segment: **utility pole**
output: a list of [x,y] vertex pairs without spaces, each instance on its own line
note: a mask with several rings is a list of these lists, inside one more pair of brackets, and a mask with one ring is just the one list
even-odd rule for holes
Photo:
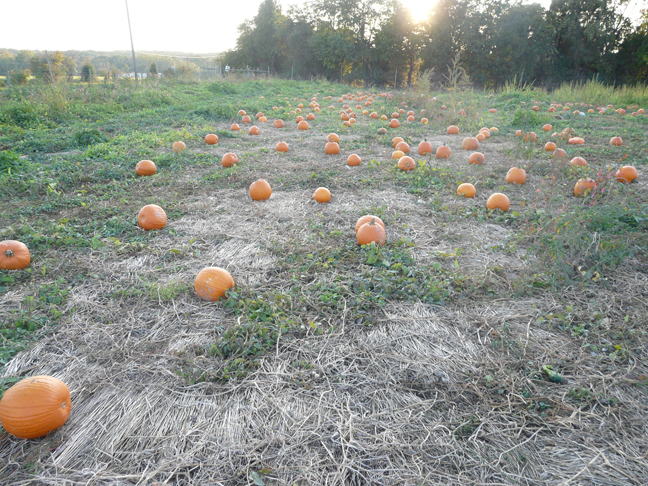
[[396,89],[397,77],[397,68],[395,71],[394,89]]
[[134,69],[135,80],[136,86],[138,83],[138,75],[137,71],[135,54],[133,42],[131,25],[127,0],[125,0],[129,30],[131,44],[133,61]]
[[53,73],[52,71],[48,53],[47,50],[45,50],[47,62],[49,70],[51,82],[54,87],[55,83]]

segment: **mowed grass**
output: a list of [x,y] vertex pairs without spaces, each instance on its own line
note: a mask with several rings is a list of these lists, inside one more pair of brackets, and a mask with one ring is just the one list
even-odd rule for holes
[[[593,375],[616,376],[639,404],[648,387],[645,341],[648,307],[644,297],[648,265],[647,116],[630,114],[648,106],[644,87],[615,91],[598,85],[566,86],[550,94],[540,90],[509,90],[496,93],[407,91],[357,101],[357,90],[330,82],[261,81],[133,84],[14,88],[0,92],[0,239],[22,240],[31,249],[32,265],[21,272],[0,271],[0,393],[29,372],[16,365],[19,353],[66,335],[81,322],[99,334],[146,310],[147,319],[173,309],[182,325],[205,333],[181,346],[155,338],[119,359],[167,356],[169,386],[177,390],[210,382],[220,386],[253,383],[273,357],[287,354],[299,387],[316,387],[307,376],[316,366],[299,347],[330,336],[351,341],[412,318],[405,309],[400,316],[393,310],[421,305],[432,312],[465,312],[504,307],[533,318],[519,325],[516,315],[475,324],[475,341],[486,346],[481,365],[449,375],[472,397],[463,404],[468,418],[451,423],[452,436],[467,439],[479,430],[481,410],[508,398],[518,413],[550,430],[577,407],[593,414],[614,408],[618,396]],[[201,267],[226,266],[238,285],[217,305],[200,301],[193,291],[193,278]],[[382,217],[387,229],[387,245],[358,247],[352,227],[364,213]],[[139,208],[152,203],[163,207],[170,222],[165,229],[146,233],[136,225]],[[460,144],[465,136],[474,136],[484,126],[500,130],[480,144],[486,163],[472,166]],[[75,358],[97,363],[128,347],[130,336],[118,344],[107,341],[100,349],[84,343]],[[399,109],[414,111],[416,119],[380,135],[376,131],[388,123],[362,114],[364,109],[388,116]],[[391,157],[395,135],[410,143],[416,170],[401,173]],[[415,154],[419,141],[450,145],[453,156],[442,160]],[[262,177],[271,183],[273,198],[254,204],[248,194],[249,183]],[[533,345],[536,333],[576,351],[577,359]],[[506,193],[512,203],[509,212],[487,210],[486,199],[494,192]],[[316,117],[307,131],[297,130],[294,111],[299,103]],[[622,184],[613,176],[621,165],[633,165],[640,175],[634,184]],[[579,178],[593,178],[599,184],[587,197],[575,198],[573,188]],[[159,172],[153,177],[137,177],[133,168],[140,159],[153,159]],[[527,170],[526,185],[508,185],[504,176],[513,165]],[[325,156],[324,145],[329,132],[340,134],[341,154]],[[310,196],[321,185],[334,194],[331,203],[319,206]],[[345,104],[354,109],[358,122],[344,128],[338,114]],[[587,112],[609,99],[628,114]],[[477,186],[476,199],[458,197],[455,189],[465,181]],[[262,133],[252,137],[237,111],[244,108]],[[240,163],[226,170],[219,161],[226,152],[237,153]],[[415,380],[405,386],[427,400],[431,391]],[[568,153],[559,158],[543,148],[551,140]],[[584,138],[585,145],[569,145],[564,129]],[[363,164],[352,169],[345,164],[349,153],[359,154]],[[538,134],[535,144],[514,135],[517,129]],[[551,380],[546,365],[568,378],[562,385]],[[184,140],[188,150],[177,155],[170,148],[175,140]],[[576,154],[587,159],[587,167],[572,167],[569,162]],[[275,152],[277,141],[287,141],[291,148],[285,155]],[[217,133],[220,142],[212,147],[203,141],[206,134]],[[460,127],[460,136],[445,133],[451,123]],[[616,134],[624,139],[621,148],[608,143]],[[551,102],[570,106],[550,114]],[[282,118],[287,127],[275,130],[272,121]],[[308,106],[314,95],[321,108],[316,112]],[[269,118],[265,124],[253,119],[259,111]],[[32,474],[27,466],[11,470],[16,474]],[[234,121],[242,125],[239,133],[229,130]]]

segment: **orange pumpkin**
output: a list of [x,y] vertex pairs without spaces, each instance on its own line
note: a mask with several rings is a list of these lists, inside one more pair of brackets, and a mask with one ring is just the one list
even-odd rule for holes
[[283,120],[279,119],[278,119],[274,121],[273,126],[276,128],[282,128],[284,127],[284,123]]
[[422,156],[427,155],[432,153],[433,149],[432,145],[429,141],[425,140],[419,143],[418,148],[418,154]]
[[484,163],[485,159],[484,155],[482,153],[478,152],[473,152],[469,157],[469,164],[476,165],[481,165]]
[[571,159],[570,164],[573,166],[579,166],[586,167],[587,165],[587,163],[585,159],[579,156],[578,156]]
[[569,145],[570,144],[576,144],[581,145],[585,143],[585,140],[581,137],[573,137],[568,140]]
[[246,115],[244,116],[243,116],[241,121],[242,121],[243,124],[251,123],[251,119],[250,116]]
[[288,144],[285,142],[278,142],[276,145],[276,151],[281,152],[288,152],[289,148]]
[[325,153],[330,155],[333,154],[339,154],[340,150],[338,143],[331,141],[330,141],[326,143],[325,148]]
[[399,150],[406,154],[407,153],[409,153],[410,149],[410,145],[403,141],[401,141],[395,146],[396,150]]
[[488,198],[487,203],[487,208],[492,210],[499,209],[504,212],[507,212],[510,207],[510,203],[509,199],[505,194],[499,193],[494,193]]
[[235,283],[230,273],[225,269],[218,267],[206,267],[199,272],[195,279],[195,291],[202,300],[215,301],[225,298],[227,290],[235,287]]
[[18,270],[26,268],[30,263],[31,259],[28,247],[23,242],[12,240],[6,240],[1,242],[0,243],[0,269],[11,270]]
[[616,146],[621,146],[623,142],[621,137],[617,136],[613,137],[612,137],[610,141],[610,144]]
[[526,142],[536,142],[537,138],[537,135],[534,133],[536,132],[528,132],[523,135],[523,141]]
[[474,137],[465,137],[462,143],[462,148],[466,150],[477,150],[479,146],[479,141]]
[[331,199],[331,194],[329,190],[324,187],[320,187],[315,190],[313,197],[317,202],[322,203],[326,203],[330,201]]
[[6,391],[0,401],[0,422],[5,430],[16,437],[26,439],[32,439],[41,437],[62,426],[68,419],[71,407],[70,390],[64,382],[57,378],[44,375],[39,375],[21,380]]
[[177,141],[173,143],[172,148],[173,152],[178,153],[183,151],[186,150],[186,145],[184,142],[180,141]]
[[450,157],[451,155],[451,151],[450,147],[444,144],[444,145],[439,146],[436,151],[435,155],[437,159],[445,159]]
[[400,126],[400,122],[395,118],[394,118],[389,122],[388,126],[391,128],[399,128]]
[[327,141],[331,141],[339,144],[340,140],[339,136],[335,133],[330,133],[327,137]]
[[472,184],[468,183],[462,183],[457,189],[457,195],[469,198],[473,198],[476,194],[476,189]]
[[543,131],[551,131],[553,128],[551,124],[546,124],[542,126]]
[[233,165],[238,163],[238,157],[233,153],[226,153],[222,158],[222,163],[223,167],[229,168]]
[[138,223],[143,229],[147,231],[161,229],[165,227],[167,223],[167,217],[165,211],[159,206],[152,203],[141,208],[138,214]]
[[392,147],[396,148],[396,146],[400,143],[404,141],[405,140],[401,137],[394,137],[392,140]]
[[475,137],[479,143],[484,141],[486,137],[484,133],[483,132],[479,132]]
[[309,126],[308,122],[304,120],[303,120],[298,123],[298,129],[303,130],[308,130]]
[[256,126],[251,126],[249,130],[249,134],[252,135],[259,135],[260,133],[260,129]]
[[231,125],[231,130],[234,131],[238,131],[240,130],[240,126],[236,123],[235,123]]
[[266,200],[270,198],[272,193],[271,186],[267,181],[263,179],[259,179],[251,184],[249,188],[249,192],[252,199],[256,201]]
[[347,164],[350,166],[357,166],[361,164],[361,158],[356,154],[352,154],[348,156],[347,160]]
[[398,168],[402,170],[403,171],[410,171],[415,169],[416,165],[415,161],[412,158],[408,156],[404,156],[399,159],[398,164]]
[[452,125],[447,128],[447,134],[459,134],[459,130],[458,126],[457,126]]
[[140,160],[136,165],[136,174],[140,176],[150,176],[156,174],[156,167],[154,163],[150,160]]
[[205,136],[205,142],[210,145],[217,144],[219,140],[217,135],[215,134],[209,134]]
[[617,181],[624,183],[630,183],[637,179],[638,175],[637,170],[632,166],[623,166],[616,172],[615,176]]
[[574,189],[574,195],[578,197],[587,195],[597,187],[597,185],[595,181],[591,179],[579,179],[576,183]]
[[357,233],[359,229],[362,225],[371,221],[374,220],[376,224],[382,226],[385,230],[385,226],[383,221],[379,217],[372,215],[364,215],[357,220],[355,227],[355,232]]
[[392,160],[398,160],[405,155],[405,153],[399,150],[395,150],[392,154]]
[[551,152],[556,150],[557,147],[555,143],[553,142],[547,142],[545,145],[545,151]]
[[377,223],[375,218],[370,221],[361,225],[357,231],[357,241],[360,246],[373,243],[379,246],[384,245],[386,237],[386,235],[384,227]]
[[505,179],[507,182],[521,185],[525,184],[526,180],[526,172],[523,168],[512,167],[507,173]]
[[306,117],[307,120],[311,120],[311,121],[315,119],[315,117],[313,113],[309,113]]

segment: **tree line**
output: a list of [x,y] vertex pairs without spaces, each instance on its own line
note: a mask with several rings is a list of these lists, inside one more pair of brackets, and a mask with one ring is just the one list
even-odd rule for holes
[[433,83],[461,82],[484,88],[495,88],[506,83],[552,86],[567,81],[580,81],[595,77],[600,81],[610,83],[628,83],[645,82],[648,78],[648,11],[644,10],[638,25],[633,26],[626,14],[628,0],[553,0],[547,10],[539,4],[524,4],[509,0],[438,0],[432,7],[426,20],[416,22],[409,10],[396,0],[312,0],[283,14],[277,0],[265,0],[259,7],[257,15],[239,26],[236,47],[223,55],[223,62],[235,67],[268,68],[284,77],[343,79],[347,82],[359,82],[365,85],[393,85],[396,73],[396,87],[411,85],[424,78]]

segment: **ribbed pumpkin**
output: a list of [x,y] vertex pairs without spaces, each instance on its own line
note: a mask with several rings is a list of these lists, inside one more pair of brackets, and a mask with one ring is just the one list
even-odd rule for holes
[[205,142],[208,144],[212,145],[217,144],[219,140],[217,135],[215,134],[209,134],[205,136]]
[[326,188],[322,187],[320,187],[315,190],[313,197],[317,202],[322,203],[326,203],[330,201],[331,199],[331,195],[330,191]]
[[228,168],[237,163],[238,163],[238,156],[233,153],[226,153],[222,158],[222,166]]
[[386,237],[385,229],[373,218],[372,220],[361,225],[357,232],[357,241],[360,246],[374,242],[376,245],[380,246],[384,245]]
[[580,196],[584,196],[588,194],[596,188],[596,183],[594,180],[587,178],[589,179],[579,179],[576,183],[574,189],[574,195],[578,197]]
[[585,159],[579,156],[578,156],[571,159],[570,164],[573,166],[577,166],[586,167],[587,165],[587,163]]
[[435,155],[437,159],[445,159],[450,157],[451,155],[451,151],[450,147],[444,144],[438,147]]
[[404,156],[399,159],[398,164],[398,168],[402,170],[403,171],[410,171],[415,169],[416,165],[415,161],[412,158],[408,156]]
[[430,154],[433,152],[433,148],[431,143],[429,141],[425,140],[419,143],[418,148],[418,154],[422,156]]
[[450,125],[447,129],[447,134],[459,134],[459,130],[458,126]]
[[41,437],[62,426],[68,419],[71,407],[70,390],[64,382],[57,378],[44,375],[40,375],[21,380],[5,392],[0,402],[0,421],[4,429],[11,434],[19,438],[30,439]]
[[254,125],[250,127],[249,132],[250,135],[258,135],[260,134],[260,130],[256,125],[255,127]]
[[526,180],[526,172],[523,168],[512,167],[507,173],[505,178],[507,182],[512,183],[520,184],[521,185],[525,184]]
[[469,157],[469,164],[474,165],[483,165],[485,158],[483,154],[479,152],[473,152]]
[[150,160],[140,160],[136,165],[136,174],[140,176],[150,176],[156,174],[156,167],[154,163]]
[[479,142],[477,138],[473,137],[465,137],[462,143],[462,148],[465,150],[477,150],[479,147]]
[[610,141],[610,144],[616,146],[621,146],[623,142],[621,138],[622,137],[616,136],[614,137],[612,137]]
[[250,116],[246,115],[245,114],[242,118],[241,122],[244,124],[251,123],[251,120]]
[[356,154],[350,154],[347,159],[347,164],[350,166],[357,166],[361,164],[361,158]]
[[225,297],[227,290],[236,286],[230,273],[225,269],[218,267],[206,267],[199,272],[195,279],[195,290],[199,297],[204,300],[215,301]]
[[364,224],[369,222],[375,219],[375,223],[381,226],[385,229],[385,226],[383,221],[379,217],[372,215],[364,215],[357,220],[355,227],[355,232],[357,233],[360,227]]
[[147,231],[161,229],[165,227],[167,223],[167,217],[164,211],[160,206],[154,204],[150,204],[141,208],[138,215],[138,223],[143,229]]
[[472,184],[468,183],[462,183],[457,189],[457,194],[458,196],[462,196],[468,198],[473,198],[476,194],[476,189]]
[[616,172],[615,176],[617,181],[624,183],[630,183],[637,179],[638,175],[637,170],[632,166],[623,166]]
[[257,201],[269,199],[271,196],[272,192],[270,184],[264,179],[259,179],[251,184],[249,190],[250,195],[253,200]]
[[399,150],[406,154],[409,153],[410,149],[410,145],[403,141],[397,144],[395,148],[397,150]]
[[274,121],[273,126],[276,128],[282,128],[284,127],[284,123],[283,120],[279,119],[278,119]]
[[494,193],[488,198],[487,203],[487,208],[492,210],[493,209],[499,209],[503,211],[503,212],[507,212],[510,207],[510,203],[509,198],[505,195],[501,193]]
[[183,151],[186,149],[186,145],[184,142],[180,141],[177,141],[173,143],[172,148],[173,152],[178,153]]
[[26,268],[30,263],[30,253],[28,248],[23,242],[12,240],[6,240],[1,242],[0,243],[0,269],[11,270],[20,270]]
[[333,154],[339,154],[340,150],[338,143],[331,141],[330,141],[326,143],[325,148],[325,153],[330,155]]
[[398,144],[404,141],[405,140],[401,137],[397,136],[392,139],[392,147],[395,148],[396,148]]

